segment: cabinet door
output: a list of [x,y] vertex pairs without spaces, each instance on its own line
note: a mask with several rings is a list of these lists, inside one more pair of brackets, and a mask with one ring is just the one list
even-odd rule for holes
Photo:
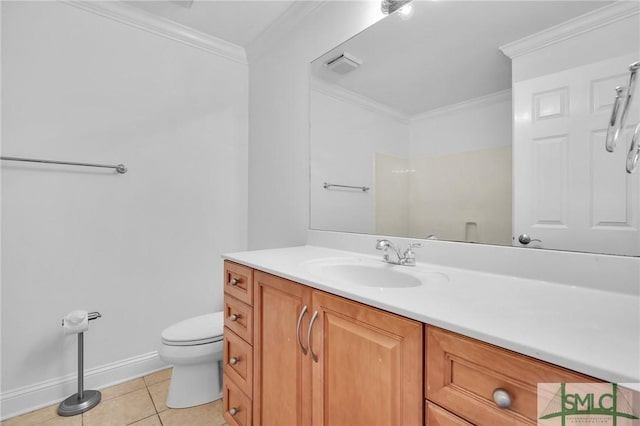
[[313,311],[318,314],[312,325],[312,340],[308,346],[318,356],[311,361],[313,378],[312,397],[312,419],[314,425],[419,425],[423,424],[422,361],[423,327],[421,323],[314,290],[312,298]]
[[[308,425],[310,421],[310,365],[308,357],[302,352],[301,345],[306,349],[306,332],[308,328],[310,313],[311,291],[308,287],[255,270],[254,280],[254,425]],[[306,306],[306,313],[301,314]]]

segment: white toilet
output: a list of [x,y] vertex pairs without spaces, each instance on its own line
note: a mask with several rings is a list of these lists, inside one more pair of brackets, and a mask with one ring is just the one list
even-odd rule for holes
[[223,312],[217,312],[188,319],[177,323],[165,329],[161,334],[162,344],[159,354],[162,360],[173,365],[173,370],[166,405],[171,408],[186,408],[210,402],[222,398],[222,380],[221,369],[223,354]]

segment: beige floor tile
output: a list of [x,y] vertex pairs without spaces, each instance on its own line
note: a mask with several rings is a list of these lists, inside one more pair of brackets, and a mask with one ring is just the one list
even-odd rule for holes
[[144,376],[144,380],[147,386],[149,386],[159,382],[167,380],[171,378],[172,368],[168,368],[151,374],[146,376]]
[[131,426],[162,426],[162,424],[157,414],[152,416],[151,416],[131,424]]
[[34,425],[42,423],[50,419],[58,417],[57,412],[58,404],[49,406],[6,420],[1,423],[2,426],[27,425]]
[[1,426],[36,426],[82,426],[82,415],[66,417],[58,416],[57,411],[58,404],[46,407],[42,409],[29,413],[1,422]]
[[148,389],[151,396],[153,402],[158,413],[167,409],[166,402],[167,397],[169,389],[170,380],[166,380],[149,386],[148,385]]
[[82,426],[83,424],[82,415],[74,415],[76,416],[65,417],[59,416],[55,418],[50,419],[42,423],[36,424],[39,426]]
[[154,406],[147,389],[145,388],[103,401],[97,406],[91,410],[83,414],[83,426],[90,426],[127,425],[156,414]]
[[113,386],[100,390],[102,397],[102,401],[103,401],[132,392],[136,390],[143,389],[145,388],[145,381],[141,378],[136,379]]
[[220,400],[209,403],[185,409],[167,409],[159,414],[163,426],[182,426],[186,425],[193,426],[219,426],[225,423],[222,413],[222,405]]

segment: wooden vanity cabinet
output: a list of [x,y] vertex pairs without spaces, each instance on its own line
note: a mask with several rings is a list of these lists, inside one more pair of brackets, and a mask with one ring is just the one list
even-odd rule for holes
[[423,327],[421,323],[319,291],[275,276],[254,271],[255,296],[254,315],[254,425],[417,425],[423,422],[422,362]]
[[[311,288],[255,270],[254,344],[256,349],[254,360],[254,414],[254,425],[309,425],[311,421],[310,399],[311,389],[310,374],[311,364],[301,350],[298,341],[306,341],[306,335],[302,332],[308,328],[311,305]],[[300,314],[306,306],[305,314]]]
[[[501,348],[432,326],[427,326],[425,330],[425,395],[427,399],[427,421],[429,426],[460,425],[474,424],[491,426],[508,425],[537,425],[537,383],[578,383],[599,382],[596,379]],[[494,402],[493,395],[497,388],[507,393],[511,402],[509,408],[501,408]]]
[[[422,381],[423,324],[415,321],[322,292],[314,291],[312,295],[313,311],[319,313],[312,329],[312,339],[308,346],[312,360],[313,408],[313,425],[422,425],[423,403]],[[313,358],[312,349],[317,355],[317,363]]]
[[[323,292],[295,282],[227,261],[225,265],[225,308],[223,399],[224,417],[230,425],[320,426],[365,425],[492,426],[537,424],[537,383],[598,382],[593,378],[479,341]],[[509,408],[498,408],[492,396],[496,389],[507,392],[510,402]]]
[[253,269],[232,262],[224,261],[224,331],[223,376],[223,416],[230,426],[249,426],[253,424],[253,405],[252,401],[253,379],[253,288]]

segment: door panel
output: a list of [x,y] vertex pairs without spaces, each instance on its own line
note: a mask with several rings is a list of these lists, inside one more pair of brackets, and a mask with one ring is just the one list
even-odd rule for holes
[[625,169],[626,159],[634,126],[640,121],[640,85],[636,85],[635,98],[627,118],[625,129],[618,141],[615,152],[611,153],[605,151],[605,136],[615,96],[615,87],[628,85],[628,65],[638,59],[633,55],[627,55],[515,83],[513,88],[514,98],[514,216],[513,244],[519,247],[518,235],[525,234],[542,241],[530,243],[526,246],[626,255],[640,255],[640,173],[628,174]]
[[313,425],[399,425],[422,424],[423,403],[422,382],[418,375],[422,370],[422,324],[385,312],[320,292],[313,291],[313,307],[318,316],[313,328],[312,348],[318,357],[318,362],[313,362]]
[[[305,286],[257,271],[254,276],[255,290],[254,316],[255,320],[254,327],[255,364],[254,387],[254,425],[306,425],[310,423],[310,367],[309,358],[303,354],[299,346],[296,334],[298,319],[304,306],[310,309],[311,290]],[[301,330],[307,330],[310,317],[306,313],[301,324]]]

